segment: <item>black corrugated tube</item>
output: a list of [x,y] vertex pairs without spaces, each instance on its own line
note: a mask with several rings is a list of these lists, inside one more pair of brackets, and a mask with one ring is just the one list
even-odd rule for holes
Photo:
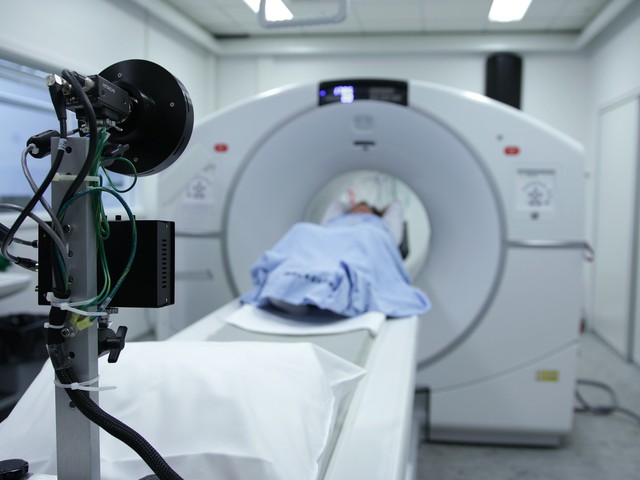
[[[183,480],[167,463],[148,441],[133,429],[100,408],[90,397],[87,391],[64,389],[72,402],[84,416],[111,435],[120,440],[135,451],[157,476],[159,480]],[[78,382],[77,376],[71,367],[64,345],[64,340],[60,334],[59,329],[49,328],[47,345],[54,369],[59,382],[66,385]],[[51,325],[63,325],[66,317],[66,312],[52,306],[49,319]]]

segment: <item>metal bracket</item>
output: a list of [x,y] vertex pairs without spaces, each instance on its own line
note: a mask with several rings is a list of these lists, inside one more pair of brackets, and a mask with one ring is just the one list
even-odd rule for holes
[[335,14],[325,15],[312,15],[295,18],[288,20],[268,20],[266,16],[266,4],[268,0],[261,0],[258,13],[258,20],[260,25],[265,28],[291,27],[312,26],[337,23],[343,22],[347,16],[349,8],[350,0],[338,0],[338,9]]

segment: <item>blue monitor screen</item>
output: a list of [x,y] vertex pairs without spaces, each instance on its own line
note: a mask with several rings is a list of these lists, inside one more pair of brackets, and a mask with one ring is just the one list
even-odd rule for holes
[[408,105],[408,86],[406,82],[391,80],[380,80],[361,79],[357,80],[349,80],[329,81],[320,83],[318,92],[319,104],[320,106],[332,103],[350,104],[359,100],[372,100],[388,102],[404,105]]

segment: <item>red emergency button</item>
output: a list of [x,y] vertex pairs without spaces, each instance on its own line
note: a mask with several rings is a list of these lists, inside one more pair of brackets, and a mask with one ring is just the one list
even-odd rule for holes
[[517,146],[506,146],[504,150],[505,154],[508,155],[519,155],[520,151],[520,148]]
[[214,151],[220,153],[227,152],[229,148],[227,144],[225,143],[218,143],[214,145]]

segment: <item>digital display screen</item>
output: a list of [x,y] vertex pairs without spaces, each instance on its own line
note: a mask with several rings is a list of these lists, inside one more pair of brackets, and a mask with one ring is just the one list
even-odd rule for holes
[[335,103],[350,104],[359,100],[373,100],[393,103],[406,106],[408,103],[408,86],[407,82],[388,80],[368,80],[359,79],[357,80],[349,80],[329,81],[320,83],[318,93],[319,106]]

